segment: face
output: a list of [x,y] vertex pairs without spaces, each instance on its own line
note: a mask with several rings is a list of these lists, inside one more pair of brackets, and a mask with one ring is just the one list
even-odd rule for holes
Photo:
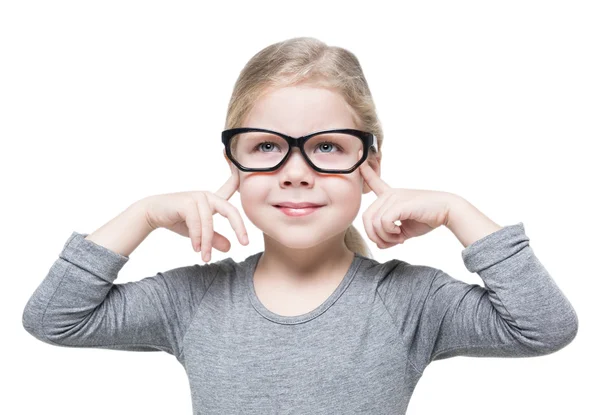
[[[242,172],[232,165],[239,175],[239,192],[243,209],[250,221],[269,237],[290,248],[303,249],[309,248],[344,233],[358,214],[363,193],[369,193],[368,185],[363,185],[363,179],[358,168],[350,174],[327,174],[316,172],[304,160],[298,148],[294,148],[288,159],[278,170],[271,172]],[[331,90],[305,85],[270,89],[257,101],[241,127],[265,128],[296,137],[323,130],[343,128],[359,129],[354,121],[351,110],[340,95]],[[288,216],[273,205],[283,201],[303,201],[325,205],[306,216]],[[379,163],[370,154],[367,161],[379,174]]]

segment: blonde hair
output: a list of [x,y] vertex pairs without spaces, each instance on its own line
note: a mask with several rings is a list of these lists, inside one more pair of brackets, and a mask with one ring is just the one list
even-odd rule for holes
[[[331,46],[313,37],[296,37],[267,46],[252,57],[242,70],[234,86],[226,115],[225,129],[241,127],[256,100],[269,89],[295,85],[302,83],[330,89],[342,95],[353,117],[358,129],[372,133],[376,136],[379,153],[375,154],[369,151],[369,158],[374,157],[380,161],[383,138],[383,133],[372,96],[358,59],[353,53],[341,47]],[[364,239],[356,228],[352,225],[346,229],[344,241],[348,249],[365,257],[372,258],[372,255]]]

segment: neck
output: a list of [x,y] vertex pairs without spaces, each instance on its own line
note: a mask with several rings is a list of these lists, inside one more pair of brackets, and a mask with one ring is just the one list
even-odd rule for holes
[[354,258],[354,253],[348,249],[344,242],[344,232],[317,245],[306,248],[291,248],[283,245],[264,233],[265,249],[257,266],[257,271],[264,275],[268,275],[279,280],[284,280],[294,283],[300,283],[312,281],[316,279],[322,280],[328,276],[337,277],[338,271],[347,269]]

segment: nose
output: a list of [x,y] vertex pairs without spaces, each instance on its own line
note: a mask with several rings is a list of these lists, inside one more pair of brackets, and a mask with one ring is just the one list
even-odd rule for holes
[[303,167],[309,170],[312,170],[312,168],[307,161],[301,151],[298,147],[292,148],[287,160],[282,167],[285,168],[289,166],[295,167]]
[[308,181],[312,180],[315,172],[305,159],[299,148],[292,148],[287,160],[280,168],[281,180],[285,182],[289,181],[294,182],[299,180]]

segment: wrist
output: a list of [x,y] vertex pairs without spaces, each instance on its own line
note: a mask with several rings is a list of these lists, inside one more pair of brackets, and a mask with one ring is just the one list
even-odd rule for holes
[[445,226],[452,231],[452,229],[455,225],[455,218],[458,211],[465,209],[465,204],[468,203],[465,199],[458,195],[453,193],[447,193],[447,214]]
[[471,245],[476,241],[496,231],[502,229],[502,227],[490,219],[469,202],[465,199],[456,195],[449,200],[449,209],[448,220],[446,226],[459,240],[465,248]]
[[158,228],[153,225],[149,218],[148,211],[149,213],[150,196],[141,199],[133,203],[129,208],[129,210],[133,211],[133,214],[142,218],[143,218],[143,222],[146,226],[146,230],[148,234]]

